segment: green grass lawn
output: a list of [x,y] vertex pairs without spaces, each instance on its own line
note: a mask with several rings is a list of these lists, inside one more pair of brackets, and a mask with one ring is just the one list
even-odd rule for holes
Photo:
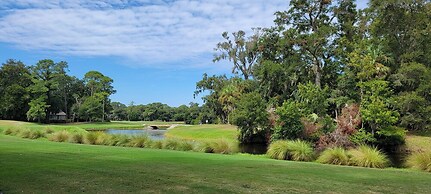
[[177,193],[315,193],[319,192],[332,193],[427,193],[431,191],[431,174],[404,169],[371,169],[354,167],[326,165],[310,163],[272,160],[260,157],[237,155],[223,155],[148,149],[84,145],[24,139],[11,136],[0,135],[0,189],[5,193],[76,193],[80,192],[91,193],[164,193],[168,192]]
[[100,122],[88,123],[84,122],[78,123],[54,124],[42,124],[26,122],[14,121],[4,120],[0,120],[0,129],[4,129],[8,127],[23,127],[31,129],[44,129],[49,128],[55,130],[61,130],[65,129],[74,131],[91,130],[99,130],[111,128],[143,128],[145,124],[146,126],[151,125],[157,125],[178,124],[182,124],[182,122],[172,122],[150,121],[124,121]]
[[223,138],[230,141],[237,141],[238,130],[237,130],[236,126],[230,125],[219,125],[210,124],[206,125],[193,125],[179,126],[169,130],[167,132],[165,135],[167,137],[171,137],[184,139],[199,140],[215,139],[219,139]]

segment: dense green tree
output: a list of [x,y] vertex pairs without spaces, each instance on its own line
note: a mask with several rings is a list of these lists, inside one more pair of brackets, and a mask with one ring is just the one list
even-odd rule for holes
[[46,109],[50,107],[46,103],[46,99],[44,99],[44,96],[40,96],[39,98],[31,100],[29,104],[30,108],[27,112],[27,119],[30,120],[37,120],[40,124],[42,117],[43,119],[46,115]]
[[257,45],[260,35],[260,29],[254,29],[254,34],[247,38],[245,32],[240,30],[240,31],[232,33],[233,38],[229,36],[227,32],[222,33],[222,37],[226,40],[217,44],[215,50],[219,52],[218,54],[215,54],[213,62],[227,59],[233,63],[232,73],[236,74],[240,73],[244,78],[246,80],[253,76],[253,67],[257,61],[259,54],[257,49]]
[[301,122],[300,118],[304,115],[302,115],[301,110],[299,103],[298,103],[294,101],[287,101],[285,102],[284,102],[282,106],[281,106],[276,109],[276,113],[278,117],[276,121],[276,125],[272,134],[272,138],[273,140],[282,139],[295,139],[300,138],[303,132],[304,127]]
[[[52,105],[55,104],[53,97],[53,94],[58,88],[61,79],[64,78],[68,67],[67,63],[63,61],[56,63],[49,59],[45,59],[39,61],[36,65],[31,68],[32,79],[33,85],[29,88],[32,92],[35,99],[44,99],[46,104],[45,117],[45,122],[49,122],[49,113],[57,111],[58,107]],[[32,105],[39,105],[33,103]],[[31,104],[29,108],[31,109]]]
[[3,63],[0,70],[0,119],[22,120],[26,120],[26,113],[29,108],[30,96],[27,87],[29,87],[31,83],[30,71],[22,62],[10,59]]
[[97,71],[88,71],[84,76],[84,83],[88,90],[90,96],[93,97],[97,95],[98,97],[95,98],[101,98],[102,107],[101,112],[101,121],[104,122],[105,120],[105,115],[109,113],[110,104],[109,100],[109,96],[115,93],[116,91],[114,90],[112,85],[113,81],[110,77],[106,76],[101,73]]
[[242,143],[264,143],[268,142],[270,133],[269,132],[269,115],[266,104],[261,95],[257,92],[253,92],[242,95],[242,96],[238,102],[238,108],[233,111],[232,118],[233,123],[238,126],[239,132],[238,140]]

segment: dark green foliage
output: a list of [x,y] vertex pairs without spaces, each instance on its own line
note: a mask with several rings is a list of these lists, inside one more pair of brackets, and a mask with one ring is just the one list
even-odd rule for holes
[[242,143],[248,143],[267,142],[268,138],[269,126],[268,113],[265,101],[262,98],[260,94],[256,92],[251,92],[253,93],[244,94],[240,99],[237,104],[238,108],[234,110],[232,116],[232,120],[235,125],[237,125],[240,131],[238,139]]
[[275,127],[272,135],[272,139],[276,140],[279,139],[293,139],[300,138],[303,132],[304,127],[303,126],[300,119],[301,119],[302,115],[301,113],[300,106],[297,102],[292,101],[288,101],[284,102],[282,106],[277,108],[276,111],[278,118],[276,122],[276,127]]

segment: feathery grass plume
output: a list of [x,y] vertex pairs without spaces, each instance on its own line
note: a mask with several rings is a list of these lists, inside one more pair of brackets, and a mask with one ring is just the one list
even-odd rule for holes
[[327,164],[344,165],[348,165],[349,163],[349,156],[347,151],[340,147],[335,147],[337,148],[330,148],[323,151],[317,160],[317,162]]
[[267,155],[271,158],[281,160],[286,160],[290,157],[289,154],[289,150],[288,148],[290,144],[289,145],[289,141],[283,140],[279,140],[272,142],[269,146],[269,147],[267,151]]
[[213,148],[214,153],[226,154],[230,154],[238,152],[237,151],[237,146],[231,142],[225,139],[218,139],[212,142]]
[[421,170],[428,172],[431,172],[431,153],[428,153],[424,152],[422,153],[414,153],[410,156],[408,157],[407,162],[408,166],[409,166],[416,169]]
[[388,166],[389,162],[386,155],[379,151],[376,147],[372,147],[365,145],[361,145],[357,148],[349,151],[349,153],[351,156],[350,160],[350,164],[353,165],[362,167],[377,168],[384,168]]
[[199,141],[201,142],[197,142],[194,148],[194,151],[208,153],[214,153],[214,142],[208,141]]
[[69,138],[70,135],[69,132],[68,132],[64,130],[60,130],[62,131],[58,131],[50,135],[48,138],[50,141],[62,142],[66,142]]
[[84,143],[84,135],[81,133],[72,133],[70,136],[68,141],[71,143],[76,143],[80,144]]
[[291,160],[300,161],[310,161],[313,159],[314,155],[314,151],[310,143],[305,141],[300,140],[298,139],[299,140],[289,141],[288,142],[288,150],[290,157]]
[[134,136],[131,138],[130,145],[132,147],[138,147],[142,148],[145,147],[146,142],[150,141],[149,137],[146,135],[142,135],[138,136]]

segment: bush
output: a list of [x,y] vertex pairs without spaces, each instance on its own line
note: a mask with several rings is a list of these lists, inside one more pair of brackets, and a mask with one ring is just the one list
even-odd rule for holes
[[350,164],[353,165],[362,167],[379,168],[384,168],[388,166],[389,162],[386,156],[376,148],[365,145],[362,145],[357,148],[349,151],[350,156],[351,154]]
[[270,144],[268,149],[267,154],[270,158],[281,160],[287,160],[289,157],[289,153],[288,149],[289,145],[289,142],[284,140],[277,140],[279,141],[275,141]]
[[72,133],[70,136],[68,141],[71,143],[76,143],[80,144],[84,143],[84,135],[81,133]]
[[409,166],[416,169],[425,171],[430,172],[431,172],[431,153],[413,153],[407,160],[407,162],[408,166]]
[[296,140],[292,141],[289,141],[288,151],[290,154],[290,159],[297,161],[310,161],[313,159],[314,153],[313,149],[310,143],[300,140]]
[[142,148],[145,147],[145,144],[150,141],[149,137],[145,135],[141,135],[143,136],[135,136],[131,138],[130,142],[130,146],[134,147],[138,147]]
[[274,140],[283,139],[294,139],[298,138],[302,135],[304,128],[304,127],[300,120],[302,115],[298,103],[293,101],[285,101],[282,106],[277,108],[276,111],[278,118],[276,121],[276,126],[272,135],[272,139]]
[[70,135],[69,132],[68,132],[64,130],[60,131],[58,131],[50,135],[48,139],[51,141],[61,142],[65,142],[68,141]]
[[324,150],[317,160],[317,162],[327,164],[344,165],[348,165],[349,163],[349,155],[347,151],[342,148],[338,147],[334,148],[331,148]]

